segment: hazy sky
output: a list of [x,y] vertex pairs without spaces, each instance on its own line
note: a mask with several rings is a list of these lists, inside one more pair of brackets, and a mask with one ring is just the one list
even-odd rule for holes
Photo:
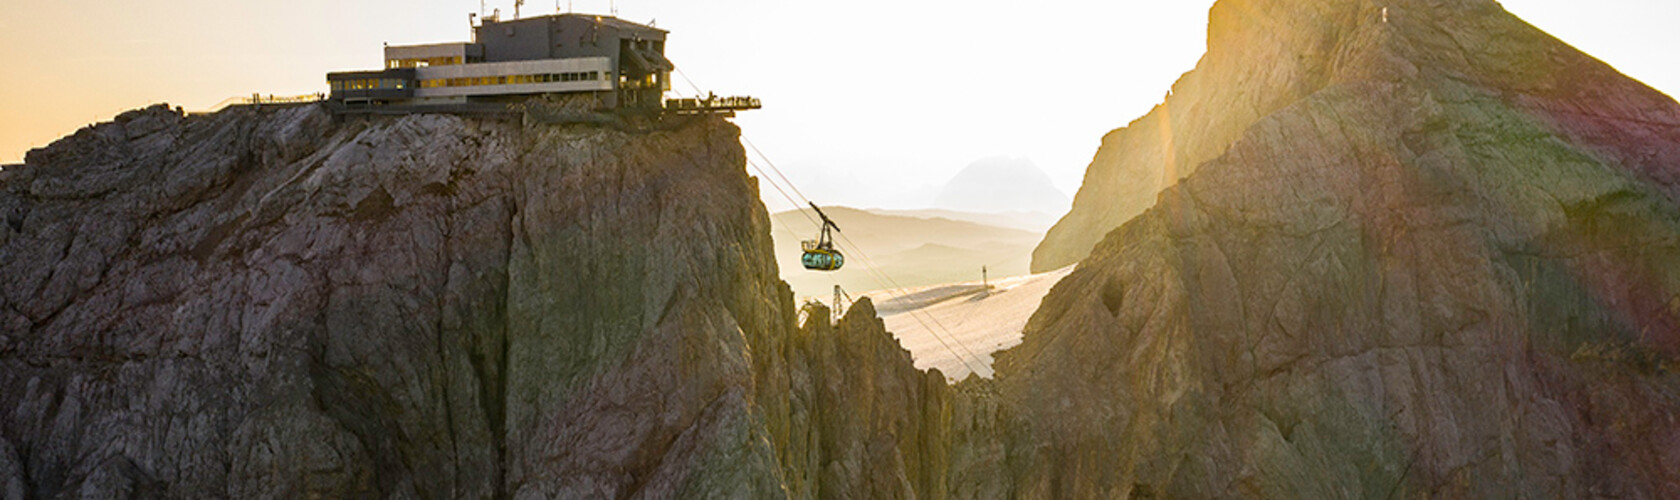
[[[825,203],[870,207],[916,208],[930,204],[938,186],[976,159],[1001,156],[1026,158],[1044,169],[1071,197],[1103,134],[1147,112],[1203,52],[1208,1],[1148,0],[1005,2],[990,0],[918,0],[831,2],[748,0],[622,0],[616,6],[621,17],[673,30],[667,52],[685,74],[707,91],[762,97],[767,108],[743,114],[736,122],[811,197]],[[200,110],[234,95],[323,92],[326,71],[380,68],[380,44],[467,40],[467,15],[480,7],[473,1],[299,0],[284,2],[58,0],[49,2],[0,1],[0,58],[8,63],[0,82],[0,164],[20,162],[25,151],[126,110],[161,101]],[[1506,0],[1504,4],[1517,15],[1672,96],[1679,92],[1680,0]],[[575,11],[604,13],[611,8],[606,0],[576,0]],[[527,16],[555,12],[554,1],[533,0],[524,10]],[[512,0],[487,2],[511,16]],[[679,77],[674,90],[693,93]]]

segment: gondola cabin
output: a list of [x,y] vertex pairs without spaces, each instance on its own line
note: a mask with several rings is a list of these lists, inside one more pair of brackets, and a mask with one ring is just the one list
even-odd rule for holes
[[816,241],[804,241],[803,246],[802,264],[807,270],[826,271],[835,271],[844,266],[844,256],[831,248],[820,248]]
[[838,232],[839,228],[816,204],[809,204],[821,219],[822,225],[818,240],[807,240],[802,242],[802,264],[805,269],[816,271],[837,271],[843,267],[845,259],[835,246],[831,231]]

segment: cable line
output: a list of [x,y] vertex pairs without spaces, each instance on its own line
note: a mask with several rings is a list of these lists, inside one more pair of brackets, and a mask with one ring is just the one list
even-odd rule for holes
[[[970,358],[978,361],[979,357],[963,343],[957,341],[950,331],[932,315],[918,309],[907,309],[907,314],[930,334],[973,375],[981,372],[970,362]],[[741,140],[777,175],[773,178],[755,162],[748,157],[745,162],[750,166],[802,215],[814,225],[821,225],[812,215],[801,209],[802,205],[781,186],[784,182],[801,201],[814,206],[813,202],[801,192],[793,182],[748,138],[743,130]],[[907,295],[899,292],[905,288],[884,272],[858,245],[842,232],[840,236],[852,250],[864,260],[866,275],[877,283],[889,297],[909,302]],[[699,95],[703,93],[698,85],[678,68],[675,72]],[[969,356],[963,357],[950,343],[954,342]],[[838,280],[831,276],[831,280],[838,286]],[[784,225],[784,232],[793,232]],[[928,325],[931,320],[938,328]],[[797,242],[799,236],[794,235]],[[926,316],[926,321],[920,316]],[[950,337],[949,343],[945,337]]]
[[[958,347],[968,354],[966,358],[950,345],[955,341],[955,336],[950,334],[949,329],[938,323],[937,319],[926,313],[915,309],[910,309],[906,311],[910,318],[915,321],[927,331],[951,354],[972,373],[977,374],[982,372],[969,362],[969,358],[980,359],[968,347],[960,342],[956,342]],[[908,301],[907,296],[900,294],[894,287],[903,288],[882,271],[878,267],[855,243],[842,233],[841,236],[853,250],[865,259],[865,270],[869,272],[868,276],[882,286],[882,290],[895,299],[903,299]],[[775,190],[786,200],[797,207],[797,202],[772,178],[759,165],[749,160],[748,165],[758,171],[764,180],[770,183]],[[939,326],[938,330],[916,314],[922,314]],[[797,210],[809,220],[815,224],[815,219],[802,210]],[[952,337],[949,343],[945,337]],[[894,283],[889,286],[888,282]],[[772,169],[776,168],[771,164]]]
[[743,132],[742,141],[768,165],[775,171],[782,181],[788,185],[799,197],[807,202],[810,202],[809,198],[799,191],[796,185],[784,175],[766,155],[748,138],[747,138]]
[[[981,373],[968,359],[978,360],[979,356],[952,335],[949,328],[940,323],[934,316],[918,309],[906,309],[908,316],[919,324],[972,373]],[[878,284],[891,298],[909,301],[907,295],[901,294],[899,290],[906,289],[887,274],[852,240],[842,231],[840,235],[852,252],[863,258],[867,275]],[[748,161],[751,166],[761,174],[784,199],[797,206],[797,202],[772,178],[756,163]],[[785,180],[785,176],[766,158],[766,163]],[[815,225],[816,220],[802,210],[797,210]],[[951,346],[952,341],[969,356],[964,356]],[[798,192],[789,180],[789,188]],[[804,199],[807,203],[811,203],[809,199]],[[934,325],[928,325],[929,320]],[[945,337],[950,337],[949,343]]]
[[[863,259],[866,269],[880,276],[871,278],[876,279],[877,283],[882,285],[884,291],[895,298],[902,298],[899,294],[894,293],[895,289],[901,290],[907,288],[897,282],[882,270],[866,252],[843,232],[839,235],[851,249],[851,251]],[[802,194],[798,189],[763,152],[756,147],[743,133],[742,139],[778,176],[799,198],[807,203],[812,202]],[[939,326],[941,330],[955,341],[955,336],[950,334],[950,329],[946,327],[930,314],[916,309],[907,310],[913,319],[921,320],[914,315],[919,312],[926,316],[928,320]],[[979,356],[974,353],[964,343],[956,342],[971,358],[979,359]],[[937,337],[938,333],[924,323],[924,327]],[[958,354],[952,351],[952,355]],[[787,193],[783,192],[785,198]],[[761,173],[764,171],[759,169]]]
[[[902,290],[907,288],[898,283],[883,271],[879,267],[859,246],[842,232],[841,237],[853,251],[864,260],[866,269],[874,271],[887,281],[891,283],[892,287],[885,289],[897,298],[903,297],[894,293],[894,289]],[[914,319],[915,313],[920,312],[941,329],[965,352],[974,359],[980,358],[962,342],[956,341],[955,336],[950,334],[950,329],[946,327],[934,316],[918,309],[907,309]],[[926,329],[926,323],[922,324]],[[929,328],[930,334],[933,329]],[[971,372],[974,367],[970,366]]]

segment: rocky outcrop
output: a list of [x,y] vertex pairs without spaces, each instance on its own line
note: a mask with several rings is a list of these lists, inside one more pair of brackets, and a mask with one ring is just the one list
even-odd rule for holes
[[[1284,7],[1257,0],[1218,1],[1211,10],[1207,52],[1194,68],[1173,85],[1166,99],[1146,115],[1106,135],[1087,172],[1071,211],[1051,230],[1033,255],[1033,272],[1045,272],[1078,262],[1110,231],[1156,204],[1157,193],[1196,171],[1201,165],[1222,155],[1258,121],[1317,92],[1345,82],[1406,76],[1383,73],[1395,71],[1437,70],[1454,76],[1500,78],[1501,91],[1515,91],[1508,98],[1526,100],[1530,108],[1544,108],[1543,117],[1556,120],[1570,138],[1616,144],[1630,126],[1647,146],[1660,134],[1663,122],[1637,123],[1663,108],[1666,99],[1642,85],[1614,74],[1611,69],[1507,15],[1512,24],[1495,32],[1482,31],[1479,19],[1446,19],[1432,14],[1459,2],[1437,5],[1400,1],[1367,1],[1355,9],[1320,0]],[[1384,7],[1390,9],[1388,28],[1434,30],[1399,39],[1374,37],[1366,28],[1380,23]],[[1503,38],[1494,33],[1521,32],[1517,38]],[[1601,120],[1603,116],[1623,117],[1633,121]],[[1485,9],[1499,8],[1491,1],[1482,3]]]
[[[524,126],[517,120],[432,115],[338,119],[315,107],[240,109],[191,118],[157,107],[131,112],[31,153],[25,165],[0,172],[0,277],[0,409],[0,494],[13,497],[321,497],[534,498],[815,497],[819,491],[929,492],[915,416],[889,415],[937,393],[943,379],[916,372],[883,332],[842,325],[839,333],[875,342],[852,350],[795,328],[791,293],[776,277],[767,216],[745,168],[736,128],[719,119],[699,119],[634,133],[586,126]],[[881,418],[844,413],[850,404],[873,404]],[[835,362],[874,366],[879,373],[852,375]],[[851,382],[904,392],[878,396]]]
[[[1095,240],[1074,240],[1119,224],[1048,297],[1028,327],[1023,345],[998,356],[999,390],[1026,429],[1009,446],[1044,466],[1013,472],[1015,493],[1029,497],[1597,497],[1664,498],[1680,496],[1680,364],[1680,105],[1523,23],[1489,0],[1223,0],[1213,8],[1209,53],[1160,109],[1107,139],[1075,209],[1039,251],[1046,268],[1081,257]],[[1183,178],[1156,198],[1155,189]]]
[[768,407],[782,410],[768,412],[773,445],[783,459],[790,496],[800,498],[947,498],[946,429],[949,389],[941,372],[915,370],[909,353],[886,331],[869,298],[862,298],[836,323],[827,322],[831,310],[819,305],[809,306],[804,326],[784,345],[785,355],[769,358],[786,361],[784,366],[769,367],[760,382],[768,389],[763,398]]
[[[996,377],[947,385],[939,371],[919,372],[863,299],[835,324],[822,307],[810,307],[802,324],[773,258],[768,220],[732,125],[717,119],[601,126],[444,115],[336,118],[315,107],[246,108],[189,118],[156,106],[81,131],[0,172],[0,435],[0,497],[788,498],[1455,497],[1678,497],[1680,484],[1680,136],[1680,106],[1479,0],[1223,0],[1213,8],[1209,54],[1161,109],[1108,139],[1074,210],[1041,249],[1041,258],[1084,261],[1045,298],[1018,347],[997,355]],[[1098,243],[1066,239],[1118,227]]]
[[1297,11],[1286,13],[1271,2],[1255,0],[1218,1],[1210,11],[1206,53],[1194,68],[1172,86],[1166,99],[1144,116],[1106,135],[1087,171],[1071,210],[1051,229],[1033,255],[1033,273],[1046,272],[1079,262],[1107,233],[1155,204],[1156,194],[1194,172],[1202,164],[1219,156],[1255,122],[1327,86],[1334,77],[1329,71],[1360,47],[1347,45],[1347,35],[1366,13],[1352,9],[1337,9],[1322,1],[1304,2],[1286,9]]

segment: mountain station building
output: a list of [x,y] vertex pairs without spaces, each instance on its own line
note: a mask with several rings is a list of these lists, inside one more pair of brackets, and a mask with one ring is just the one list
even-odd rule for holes
[[496,16],[485,16],[473,28],[473,42],[394,46],[384,48],[384,70],[328,73],[329,102],[345,108],[460,104],[561,93],[593,100],[595,109],[663,109],[663,93],[670,89],[670,74],[676,67],[664,56],[667,31],[608,16],[580,14],[560,14],[503,21]]

